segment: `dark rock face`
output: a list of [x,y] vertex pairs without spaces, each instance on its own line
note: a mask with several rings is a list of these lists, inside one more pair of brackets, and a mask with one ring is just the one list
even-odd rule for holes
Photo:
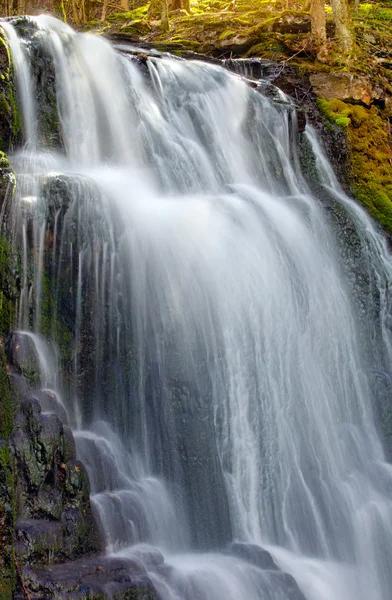
[[48,390],[35,390],[31,393],[34,398],[38,400],[42,410],[42,412],[47,413],[55,414],[59,417],[63,424],[68,425],[68,416],[66,411],[63,405],[60,401],[55,392]]
[[14,372],[25,377],[30,384],[38,384],[40,379],[40,370],[38,357],[36,353],[34,342],[28,335],[22,332],[12,332],[5,341],[5,349],[7,356],[8,363],[11,365]]
[[37,399],[29,394],[22,400],[20,413],[17,417],[15,430],[11,438],[11,446],[16,460],[17,476],[17,536],[18,542],[17,553],[20,563],[35,562],[59,562],[65,559],[72,559],[84,554],[98,551],[102,547],[89,500],[90,488],[88,477],[83,464],[75,459],[75,448],[72,433],[67,427],[64,433],[64,426],[56,414],[43,414]]
[[293,67],[279,65],[271,75],[271,81],[284,92],[293,98],[298,108],[297,112],[299,123],[299,132],[304,130],[306,122],[309,122],[316,131],[322,142],[323,147],[329,160],[333,166],[338,179],[342,185],[349,189],[349,151],[345,135],[343,129],[337,126],[326,129],[325,124],[325,119],[321,114],[316,102],[316,97],[308,77],[299,75]]
[[59,600],[74,599],[101,599],[110,597],[114,600],[159,600],[154,587],[144,568],[140,563],[127,559],[110,558],[101,556],[85,560],[71,562],[58,565],[50,569],[46,568],[29,568],[24,571],[25,585],[28,587],[31,599],[44,599],[55,598]]
[[14,463],[9,444],[9,440],[12,429],[14,408],[12,404],[12,398],[6,370],[6,363],[4,349],[0,346],[0,596],[2,600],[11,600],[15,581],[14,542],[13,530],[14,520],[15,493],[14,484]]
[[[7,43],[4,36],[0,30],[0,110],[2,118],[0,120],[0,150],[3,157],[3,152],[8,151],[9,146],[20,141],[21,135],[21,117],[16,98],[16,85],[13,68]],[[1,168],[5,165],[1,161]],[[1,175],[0,180],[4,178]]]
[[[75,442],[71,429],[58,417],[67,418],[66,412],[56,395],[49,390],[31,389],[27,376],[35,385],[39,379],[39,363],[34,344],[27,334],[14,332],[8,336],[6,346],[10,379],[8,384],[5,359],[0,366],[12,406],[13,415],[7,431],[2,432],[7,439],[0,438],[0,458],[9,457],[8,463],[0,465],[0,541],[8,552],[0,554],[0,597],[8,600],[29,597],[37,600],[78,598],[128,600],[158,600],[157,593],[140,560],[106,558],[99,554],[104,547],[90,501],[90,485],[88,475],[83,463],[76,458]],[[12,570],[11,558],[15,550],[18,584],[15,590],[15,574]],[[160,565],[164,559],[157,550],[151,557],[151,563]]]

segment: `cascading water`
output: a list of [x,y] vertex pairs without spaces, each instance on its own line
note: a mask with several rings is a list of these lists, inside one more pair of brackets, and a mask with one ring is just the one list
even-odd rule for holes
[[[29,144],[12,158],[18,184],[10,209],[14,238],[22,249],[20,326],[45,335],[59,348],[60,390],[73,425],[79,454],[90,473],[94,503],[101,518],[109,552],[142,559],[162,600],[295,600],[389,600],[392,587],[392,467],[386,463],[378,432],[370,372],[388,373],[392,357],[389,289],[392,269],[385,242],[364,213],[342,193],[311,129],[303,140],[313,157],[313,180],[308,184],[302,174],[295,130],[295,113],[287,97],[275,104],[220,67],[198,62],[150,56],[145,64],[117,52],[104,40],[75,32],[49,16],[30,19],[33,36],[17,37],[17,24],[3,23],[14,57]],[[55,75],[60,145],[49,150],[40,109],[34,102],[35,79],[30,46],[35,44],[49,61]]]

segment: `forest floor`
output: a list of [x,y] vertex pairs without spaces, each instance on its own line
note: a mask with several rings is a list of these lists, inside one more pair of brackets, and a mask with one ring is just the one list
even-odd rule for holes
[[286,1],[278,0],[234,0],[228,5],[227,0],[197,0],[191,4],[191,14],[181,9],[170,14],[169,31],[162,31],[160,21],[150,21],[148,14],[149,3],[141,4],[129,12],[112,14],[103,22],[91,22],[87,28],[106,35],[115,34],[134,40],[153,44],[157,49],[170,51],[177,54],[195,52],[220,58],[237,57],[263,57],[278,62],[287,61],[311,72],[336,71],[357,71],[379,77],[392,93],[392,2],[372,4],[362,2],[354,16],[355,35],[357,43],[356,49],[350,60],[341,56],[334,39],[335,31],[331,9],[327,7],[327,26],[328,40],[326,62],[317,62],[315,49],[310,34],[310,15],[301,9],[302,3],[290,2],[290,10],[286,10]]

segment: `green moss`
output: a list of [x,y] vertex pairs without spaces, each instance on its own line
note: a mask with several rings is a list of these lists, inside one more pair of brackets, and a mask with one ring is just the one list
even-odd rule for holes
[[1,28],[0,30],[0,126],[0,150],[4,151],[8,151],[9,143],[17,139],[22,130],[22,125],[19,107],[16,101],[14,74],[10,52],[8,44],[1,34]]
[[128,22],[130,23],[123,25],[120,29],[122,33],[126,33],[131,34],[138,36],[142,36],[146,34],[151,31],[151,27],[147,20],[143,19],[139,19]]
[[351,121],[348,115],[350,111],[349,107],[342,102],[338,100],[334,100],[330,101],[324,99],[318,98],[317,101],[317,105],[327,118],[330,121],[341,127],[347,127]]
[[0,169],[7,168],[9,168],[9,161],[7,155],[2,151],[0,151]]
[[[0,336],[6,336],[13,327],[15,316],[15,299],[13,290],[14,286],[14,278],[12,272],[12,265],[14,258],[12,255],[10,245],[4,236],[0,234]],[[8,167],[8,160],[2,152],[0,155],[0,163],[3,162],[3,169],[6,163]]]
[[223,40],[231,38],[236,36],[237,34],[238,33],[234,30],[232,30],[228,29],[221,33],[218,38],[219,40]]
[[9,86],[9,99],[12,109],[12,115],[13,121],[12,134],[13,138],[17,138],[21,133],[23,128],[22,123],[22,117],[20,109],[18,103],[16,99],[16,95],[11,84]]
[[335,122],[336,122],[336,125],[343,128],[348,126],[351,122],[350,118],[346,117],[338,117]]
[[72,362],[74,358],[73,341],[73,336],[72,331],[57,312],[55,302],[56,294],[55,285],[53,279],[48,273],[48,269],[44,269],[42,276],[42,295],[40,321],[40,332],[48,339],[52,339],[60,351],[60,357],[62,364],[68,364]]
[[355,196],[367,209],[373,217],[377,219],[388,232],[392,234],[392,169],[391,165],[392,155],[387,127],[375,106],[369,109],[359,105],[352,105],[336,99],[330,101],[318,99],[317,104],[326,117],[329,124],[334,124],[345,128],[348,142],[351,152],[351,177],[352,189]]
[[115,13],[107,17],[107,22],[125,22],[143,19],[146,19],[148,15],[149,5],[147,2],[146,4],[135,9],[127,12],[119,13]]
[[371,215],[380,222],[387,231],[392,232],[392,199],[380,189],[376,184],[368,183],[354,185],[353,190],[356,197],[368,210]]
[[257,57],[262,56],[268,58],[272,58],[276,60],[284,59],[286,55],[284,46],[279,40],[274,37],[270,36],[271,37],[266,37],[263,41],[254,45],[249,49],[245,55],[247,57]]
[[371,20],[388,21],[392,21],[392,8],[381,7],[374,4],[361,4],[359,7],[359,16]]

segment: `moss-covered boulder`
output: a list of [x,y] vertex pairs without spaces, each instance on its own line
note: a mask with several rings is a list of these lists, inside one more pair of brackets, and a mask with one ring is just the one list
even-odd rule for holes
[[354,195],[365,207],[372,216],[377,219],[388,233],[392,234],[392,146],[387,121],[381,116],[378,108],[374,105],[369,108],[344,102],[338,99],[328,100],[320,99],[318,103],[327,120],[327,124],[336,125],[345,131],[350,151],[350,169],[349,176],[351,191]]
[[[17,101],[17,97],[15,76],[12,64],[12,60],[7,40],[5,35],[0,25],[0,112],[1,116],[0,123],[0,151],[7,152],[12,145],[18,144],[21,138],[22,130],[22,123],[20,111]],[[0,159],[0,168],[4,166]]]

